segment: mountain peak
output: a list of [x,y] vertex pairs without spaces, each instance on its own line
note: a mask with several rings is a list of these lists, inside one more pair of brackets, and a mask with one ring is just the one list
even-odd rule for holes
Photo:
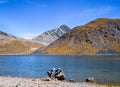
[[51,30],[43,33],[32,39],[33,40],[41,43],[45,45],[49,45],[50,44],[56,40],[70,30],[70,29],[67,25],[63,24],[65,25],[62,25],[59,27]]
[[2,31],[0,31],[0,40],[13,40],[17,39],[17,37],[7,33]]

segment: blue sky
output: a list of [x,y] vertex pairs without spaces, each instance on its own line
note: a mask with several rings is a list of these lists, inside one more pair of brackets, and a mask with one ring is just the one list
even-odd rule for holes
[[19,37],[23,37],[28,39],[33,37],[53,28],[55,28],[60,26],[63,24],[65,24],[71,27],[72,28],[79,25],[82,25],[95,19],[104,17],[111,18],[120,18],[120,0],[0,0],[0,30],[17,36]]

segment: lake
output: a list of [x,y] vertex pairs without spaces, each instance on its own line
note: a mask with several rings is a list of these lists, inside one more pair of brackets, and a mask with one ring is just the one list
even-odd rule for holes
[[31,78],[42,78],[47,77],[47,70],[48,70],[54,67],[56,68],[61,67],[64,71],[66,78],[66,80],[73,79],[77,81],[86,81],[84,80],[88,77],[94,77],[94,79],[98,82],[102,82],[106,83],[108,82],[113,84],[116,83],[120,83],[120,56],[71,56],[53,55],[26,55],[16,56],[18,55],[12,56],[12,55],[10,56],[0,56],[0,75],[7,76],[7,75],[12,76],[24,77]]

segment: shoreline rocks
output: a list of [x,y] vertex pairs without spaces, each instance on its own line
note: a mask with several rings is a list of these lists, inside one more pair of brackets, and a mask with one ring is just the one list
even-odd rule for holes
[[118,86],[112,86],[102,85],[94,83],[79,82],[69,82],[65,81],[53,80],[47,81],[50,79],[46,78],[41,79],[43,78],[38,79],[32,78],[26,78],[16,77],[12,77],[8,76],[10,77],[0,76],[0,87],[120,87]]
[[75,82],[75,80],[74,79],[70,79],[69,82]]

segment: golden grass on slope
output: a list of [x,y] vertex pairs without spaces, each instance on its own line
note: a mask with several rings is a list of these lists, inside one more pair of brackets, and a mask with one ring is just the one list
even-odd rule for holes
[[[92,45],[88,43],[84,43],[84,46],[78,45],[80,46],[76,46],[76,44],[73,44],[71,48],[68,48],[69,43],[68,45],[68,43],[70,42],[68,42],[63,45],[56,46],[54,47],[48,48],[47,53],[50,54],[84,54],[88,55],[92,54],[96,54],[99,50],[104,49],[103,46],[104,45],[100,42],[99,41],[100,47],[102,49],[97,48],[96,46],[92,46]],[[108,43],[107,42],[108,48],[106,49],[112,49],[118,52],[120,52],[120,42],[114,42],[116,41]]]
[[76,44],[73,44],[70,49],[68,46],[69,45],[69,41],[66,41],[66,43],[64,43],[64,45],[55,46],[55,47],[48,48],[47,52],[49,53],[47,54],[70,54],[68,55],[75,54],[94,54],[98,52],[98,48],[94,47],[93,48],[90,44],[86,44],[85,42],[84,46],[80,45],[76,46]]
[[96,54],[99,50],[100,49],[96,47],[91,45],[92,44],[85,43],[85,46],[86,50],[85,50],[81,53],[88,55],[92,54]]
[[[95,54],[100,50],[104,49],[103,45],[101,41],[102,40],[99,40],[96,38],[93,39],[97,39],[98,42],[100,46],[100,48],[98,48],[94,45],[93,47],[93,45],[89,43],[84,41],[84,45],[83,46],[81,45],[77,45],[77,43],[72,44],[72,46],[70,48],[68,47],[70,42],[68,39],[64,44],[60,45],[53,46],[47,49],[46,53],[51,54],[87,54],[85,55]],[[109,47],[105,49],[107,50],[108,49],[116,50],[114,51],[120,52],[120,42],[119,41],[115,41],[115,39],[113,42],[109,40],[111,38],[104,39],[106,38],[103,38],[106,43],[106,45]]]
[[105,28],[107,23],[119,23],[120,21],[120,20],[114,19],[104,18],[100,18],[96,20],[90,22],[85,25],[77,27],[75,28],[78,29],[85,30],[89,30],[96,29]]
[[116,52],[120,52],[120,42],[116,41],[111,41],[108,46],[110,47],[108,48],[118,51]]
[[41,45],[32,41],[22,40],[3,40],[5,41],[0,41],[0,54],[28,54],[34,51],[35,50],[31,50],[32,48],[36,48],[36,49],[41,47]]

